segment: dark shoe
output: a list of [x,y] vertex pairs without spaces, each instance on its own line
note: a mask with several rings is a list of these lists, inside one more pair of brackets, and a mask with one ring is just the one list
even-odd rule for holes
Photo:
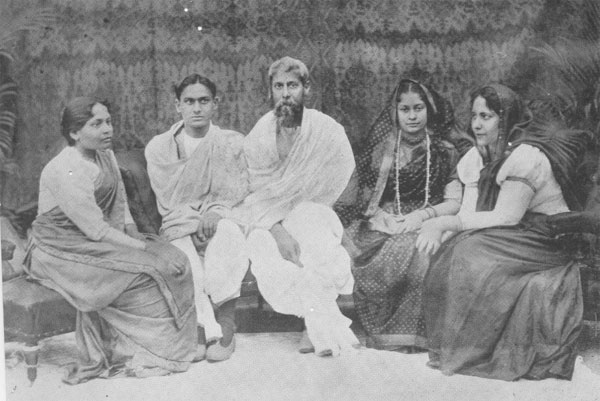
[[193,360],[192,359],[192,363],[200,362],[201,361],[205,359],[206,359],[206,355],[207,351],[206,346],[205,344],[198,344],[197,350]]
[[[333,356],[333,354],[332,350],[328,349],[326,349],[317,353],[316,355],[320,357],[329,357]],[[314,353],[314,350],[313,351]]]
[[206,345],[206,341],[205,332],[204,328],[202,326],[198,325],[197,327],[198,343],[199,344]]
[[235,320],[235,310],[237,298],[228,301],[223,304],[217,308],[216,313],[216,321],[221,325],[222,331],[222,337],[219,343],[223,346],[228,348],[233,340],[236,329]]

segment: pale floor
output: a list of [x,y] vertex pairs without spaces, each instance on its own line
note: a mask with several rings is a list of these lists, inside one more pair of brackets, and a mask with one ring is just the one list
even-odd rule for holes
[[588,329],[572,382],[557,380],[505,382],[458,375],[444,376],[438,371],[426,367],[427,354],[410,355],[367,349],[354,350],[335,358],[319,358],[313,354],[303,355],[297,352],[298,332],[237,334],[237,351],[229,361],[211,364],[204,361],[193,365],[188,372],[165,377],[138,379],[125,378],[105,380],[100,378],[74,387],[61,383],[62,366],[74,360],[77,353],[73,333],[54,337],[43,342],[37,381],[33,386],[29,385],[22,362],[9,356],[17,348],[15,343],[7,343],[7,367],[6,372],[7,400],[45,401],[142,400],[348,400],[502,400],[600,400],[600,336],[594,338]]

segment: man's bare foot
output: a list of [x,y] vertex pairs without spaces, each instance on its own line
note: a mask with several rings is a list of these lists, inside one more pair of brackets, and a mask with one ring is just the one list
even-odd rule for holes
[[309,338],[306,330],[302,331],[302,336],[299,343],[299,352],[304,354],[308,353],[312,353],[315,352],[315,349]]

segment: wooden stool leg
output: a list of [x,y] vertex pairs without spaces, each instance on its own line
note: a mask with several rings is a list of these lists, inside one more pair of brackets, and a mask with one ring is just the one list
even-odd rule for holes
[[33,385],[37,377],[38,358],[39,350],[38,341],[31,341],[27,342],[23,350],[23,352],[27,369],[27,376],[30,382],[30,385]]

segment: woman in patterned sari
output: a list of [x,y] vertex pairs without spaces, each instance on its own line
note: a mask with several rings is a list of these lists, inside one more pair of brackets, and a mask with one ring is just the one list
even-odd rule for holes
[[586,149],[589,137],[585,131],[570,130],[558,124],[539,119],[517,125],[524,114],[520,100],[513,91],[503,85],[487,85],[475,91],[471,98],[472,114],[470,133],[478,145],[466,153],[457,166],[458,176],[466,187],[459,215],[432,219],[423,225],[417,243],[419,249],[426,252],[436,252],[446,233],[460,232],[444,244],[435,256],[425,279],[423,301],[430,357],[429,366],[440,369],[445,374],[457,373],[504,380],[556,378],[570,379],[574,368],[577,341],[582,325],[582,293],[578,270],[569,254],[563,250],[553,232],[550,216],[573,210],[580,210],[582,202],[573,180]]
[[453,111],[449,104],[430,88],[416,81],[403,78],[398,85],[368,134],[357,161],[357,168],[359,188],[357,201],[350,207],[337,209],[344,221],[354,220],[346,232],[352,242],[349,247],[354,259],[353,273],[356,283],[354,292],[355,308],[361,323],[368,334],[367,346],[379,349],[394,350],[408,353],[417,351],[426,344],[421,307],[422,281],[430,261],[415,252],[416,233],[424,221],[438,215],[454,214],[458,211],[463,191],[453,172],[459,156],[455,147],[445,139],[453,124]]
[[176,248],[159,240],[144,237],[138,231],[129,212],[122,179],[111,146],[112,130],[110,113],[104,102],[91,98],[74,98],[65,108],[61,121],[62,131],[69,145],[46,165],[41,175],[38,214],[34,222],[26,263],[29,275],[45,286],[58,292],[77,309],[76,338],[79,351],[79,364],[68,371],[64,381],[70,384],[77,384],[96,377],[111,377],[118,375],[145,377],[185,371],[193,360],[201,359],[203,351],[198,348],[193,282],[187,257]]

